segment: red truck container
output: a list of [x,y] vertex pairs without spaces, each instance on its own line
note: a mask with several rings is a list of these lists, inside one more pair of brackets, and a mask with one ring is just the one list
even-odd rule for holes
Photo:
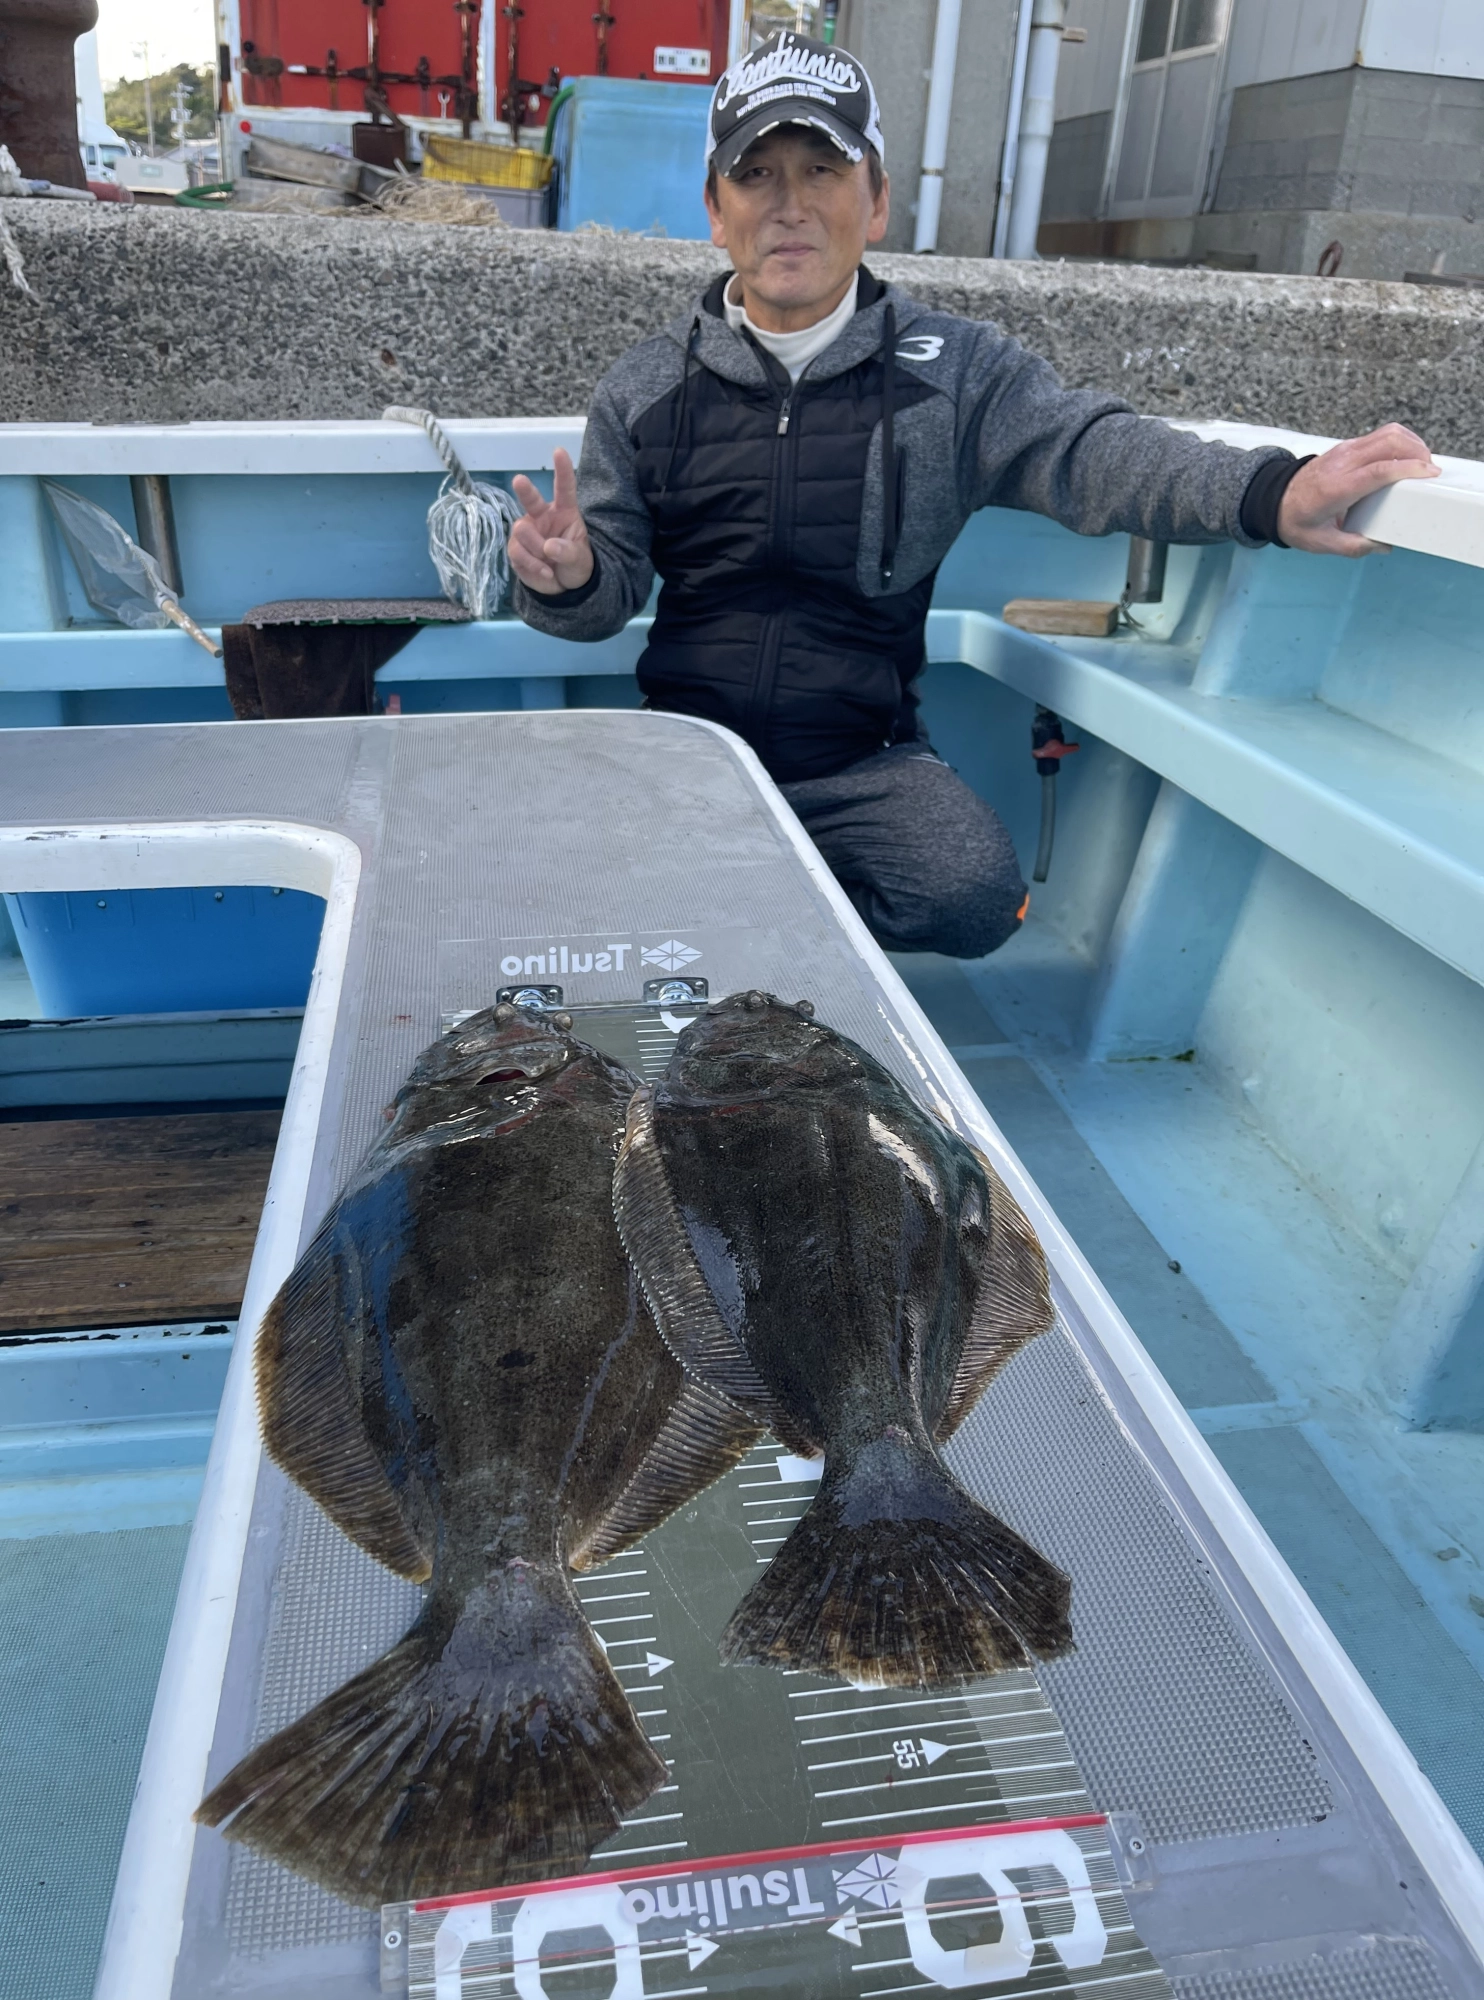
[[[455,118],[526,125],[543,120],[550,97],[570,77],[598,74],[712,84],[725,65],[728,0],[495,0],[239,0],[240,40],[237,69],[242,104],[362,112],[368,87],[383,94],[391,110],[403,116]],[[481,85],[493,73],[494,102],[481,101]]]

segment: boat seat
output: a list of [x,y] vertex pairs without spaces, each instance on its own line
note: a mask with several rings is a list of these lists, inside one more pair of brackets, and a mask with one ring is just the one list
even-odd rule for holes
[[1201,693],[1193,683],[1200,670],[1188,650],[1126,636],[1103,640],[1029,635],[984,612],[939,609],[929,616],[929,662],[959,661],[972,666],[1114,747],[1339,891],[1477,982],[1484,979],[1484,782],[1479,773],[1437,749],[1421,747],[1309,696],[1257,698]]

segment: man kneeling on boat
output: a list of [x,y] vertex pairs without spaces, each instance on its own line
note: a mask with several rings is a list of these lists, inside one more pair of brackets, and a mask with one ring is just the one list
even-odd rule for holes
[[1304,461],[1276,446],[1240,452],[1138,416],[1117,396],[1063,388],[1050,365],[990,324],[932,309],[869,274],[862,256],[887,231],[889,198],[876,96],[862,65],[845,51],[784,31],[731,67],[711,106],[706,199],[714,242],[733,263],[687,314],[627,352],[596,387],[578,474],[558,450],[553,500],[517,479],[524,515],[510,535],[517,611],[534,628],[578,641],[609,638],[645,607],[656,571],[664,584],[637,678],[649,706],[724,723],[754,747],[876,936],[889,947],[975,957],[996,949],[1020,927],[1028,892],[1001,820],[930,748],[912,687],[923,666],[925,623],[937,568],[972,511],[989,505],[1035,510],[1089,536],[1121,532],[1170,543],[1233,541],[1359,556],[1375,545],[1340,525],[1348,507],[1394,480],[1437,472],[1422,441],[1397,424]]

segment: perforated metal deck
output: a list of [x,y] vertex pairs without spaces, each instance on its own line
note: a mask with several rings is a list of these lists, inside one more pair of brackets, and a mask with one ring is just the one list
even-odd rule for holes
[[[1096,1807],[1107,1815],[1135,1928],[1187,2000],[1484,2000],[1477,1865],[1431,1791],[1016,1163],[899,980],[849,910],[753,759],[724,733],[674,717],[582,711],[0,734],[0,888],[274,880],[272,842],[284,841],[284,883],[311,886],[298,828],[337,834],[314,865],[337,881],[243,1326],[262,1305],[379,1128],[381,1108],[449,1013],[489,1000],[518,958],[523,976],[555,978],[572,1000],[631,1000],[663,947],[684,946],[716,995],[746,983],[804,996],[999,1160],[1041,1230],[1052,1263],[1060,1326],[1017,1358],[951,1447],[961,1477],[1073,1575],[1078,1651],[1039,1675]],[[378,1981],[378,1924],[188,1824],[201,1784],[380,1650],[405,1625],[416,1594],[363,1559],[255,1453],[248,1339],[239,1340],[126,1848],[99,1991],[108,2000],[247,1994],[282,2000],[372,2000]],[[607,970],[569,969],[590,951]]]

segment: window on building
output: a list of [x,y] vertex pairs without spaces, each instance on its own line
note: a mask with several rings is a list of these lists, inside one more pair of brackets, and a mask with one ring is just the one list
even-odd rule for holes
[[1226,0],[1177,0],[1149,0],[1145,0],[1136,47],[1135,61],[1140,64],[1164,60],[1169,55],[1210,47],[1220,41]]
[[1220,40],[1225,0],[1180,0],[1171,52],[1180,52],[1213,45]]
[[1141,63],[1161,59],[1167,54],[1172,15],[1174,11],[1173,0],[1145,0],[1137,46],[1136,61]]
[[1223,42],[1231,10],[1231,0],[1143,0],[1123,108],[1123,124],[1111,190],[1110,212],[1114,217],[1186,215],[1196,213],[1207,173]]

